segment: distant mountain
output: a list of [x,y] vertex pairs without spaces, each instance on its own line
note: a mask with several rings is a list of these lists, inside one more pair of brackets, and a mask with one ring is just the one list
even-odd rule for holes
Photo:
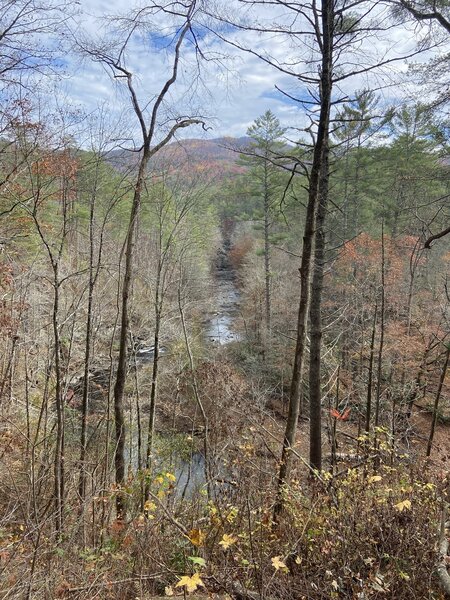
[[[164,171],[171,175],[178,174],[191,177],[202,172],[209,174],[216,180],[240,173],[245,172],[245,167],[238,165],[239,151],[247,146],[251,140],[247,137],[234,138],[230,137],[223,137],[214,139],[186,139],[170,143],[158,152],[150,162],[149,170],[157,172]],[[120,171],[131,170],[137,164],[138,153],[126,150],[115,150],[107,154],[107,161]]]

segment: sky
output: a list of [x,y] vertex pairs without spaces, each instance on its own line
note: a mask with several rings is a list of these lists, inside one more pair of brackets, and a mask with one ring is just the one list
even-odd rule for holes
[[[252,53],[243,52],[207,31],[212,22],[205,20],[196,28],[201,49],[210,60],[201,61],[199,74],[193,44],[188,42],[182,48],[178,80],[171,90],[160,114],[159,131],[164,132],[176,116],[201,115],[207,124],[206,133],[198,127],[182,132],[183,137],[200,137],[243,136],[254,120],[269,109],[280,119],[282,125],[291,128],[289,136],[298,138],[298,131],[309,124],[309,118],[301,104],[276,91],[277,86],[295,97],[308,98],[308,89],[299,79],[270,66]],[[76,51],[67,53],[63,60],[65,77],[57,93],[84,113],[94,115],[100,106],[123,145],[132,140],[139,145],[139,128],[123,78],[113,78],[107,68]],[[152,25],[130,38],[123,62],[132,73],[140,105],[151,107],[155,97],[167,79],[173,57],[172,35],[178,27],[168,17],[158,14],[152,18]],[[108,32],[123,25],[118,16],[129,17],[133,9],[145,6],[130,0],[79,0],[78,14],[70,26],[72,35],[84,45],[111,39]],[[222,35],[232,42],[252,49],[262,56],[269,56],[283,68],[288,64],[291,70],[303,72],[309,67],[315,75],[316,66],[306,67],[311,58],[309,37],[301,36],[293,40],[278,34],[262,35],[254,31],[235,31],[223,26]],[[355,54],[341,57],[344,70],[353,70],[376,59],[388,60],[394,56],[404,56],[414,51],[420,32],[416,29],[401,26],[390,29],[387,35],[377,34],[376,38],[360,42],[354,48]],[[398,103],[411,98],[412,88],[401,84],[408,68],[406,59],[385,67],[375,75],[358,74],[342,83],[336,91],[337,96],[352,96],[356,90],[369,86],[378,88],[383,104]],[[241,18],[254,27],[259,23],[292,25],[292,13],[271,7],[267,10],[258,7],[253,14],[243,14]],[[215,6],[226,11],[224,16],[237,15],[240,9],[237,0],[219,1]],[[418,60],[423,62],[431,56],[430,50]],[[295,22],[295,29],[304,29],[304,23]],[[118,34],[123,38],[126,24]],[[386,13],[375,15],[386,19]]]

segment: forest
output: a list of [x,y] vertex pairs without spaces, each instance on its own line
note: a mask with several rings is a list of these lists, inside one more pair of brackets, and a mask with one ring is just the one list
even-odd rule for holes
[[450,597],[450,212],[450,4],[445,0],[144,0],[138,3],[55,0],[0,0],[0,599],[5,600],[153,600],[172,596],[200,600],[444,599]]

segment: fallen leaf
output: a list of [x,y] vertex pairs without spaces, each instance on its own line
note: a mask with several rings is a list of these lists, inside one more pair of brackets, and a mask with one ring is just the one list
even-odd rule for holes
[[351,410],[350,406],[341,413],[336,409],[331,409],[330,411],[330,415],[338,420],[346,421],[349,417]]
[[280,556],[276,556],[271,559],[272,565],[274,567],[276,571],[281,570],[285,572],[288,572],[289,570],[285,563],[282,561]]
[[199,547],[203,546],[206,539],[206,533],[202,531],[199,529],[192,529],[189,533],[189,539],[193,545]]
[[196,564],[202,567],[206,566],[206,562],[205,559],[202,558],[197,556],[189,556],[188,559],[192,561],[192,563]]
[[410,510],[411,508],[411,501],[409,500],[404,500],[395,505],[394,507],[397,511],[401,512],[404,510]]
[[219,543],[225,551],[227,549],[237,541],[237,538],[227,534],[224,534],[221,541]]
[[196,590],[200,586],[205,587],[200,577],[199,573],[195,572],[192,576],[183,576],[178,582],[175,587],[185,587],[187,592],[192,592]]

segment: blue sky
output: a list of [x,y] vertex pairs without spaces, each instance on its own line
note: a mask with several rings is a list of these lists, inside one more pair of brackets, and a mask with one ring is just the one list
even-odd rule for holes
[[[229,46],[206,31],[197,29],[204,50],[211,55],[222,56],[221,60],[208,62],[203,65],[200,79],[192,76],[195,57],[192,44],[187,43],[183,51],[179,78],[172,90],[161,119],[162,131],[169,120],[179,114],[205,115],[210,129],[206,135],[198,128],[183,132],[184,137],[197,137],[242,136],[254,120],[268,109],[278,116],[283,126],[304,127],[309,121],[299,105],[275,90],[277,86],[296,96],[305,96],[305,90],[296,79],[270,67],[255,56]],[[137,134],[137,124],[123,80],[114,80],[102,66],[87,59],[80,61],[78,56],[68,54],[64,59],[67,75],[59,93],[84,112],[92,115],[100,105],[105,108],[118,137],[129,139]],[[163,50],[175,29],[159,14],[154,20],[152,29],[138,34],[131,40],[126,58],[127,65],[134,75],[139,98],[142,104],[150,103],[165,81],[169,72],[171,55]],[[113,15],[127,15],[136,4],[131,0],[80,0],[77,35],[98,38],[107,28],[104,19]],[[359,75],[344,83],[338,93],[351,95],[356,90],[370,85],[380,87],[380,93],[386,103],[399,102],[410,97],[414,90],[399,85],[408,66],[404,62],[393,65],[375,80],[373,76]],[[297,57],[297,49],[289,46],[286,40],[276,35],[262,36],[255,32],[232,33],[228,30],[231,39],[256,49],[259,53],[272,56],[281,63],[290,57]],[[391,30],[388,39],[380,40],[376,52],[389,56],[389,52],[406,53],[414,48],[415,40],[411,30],[400,27]],[[360,47],[356,59],[364,61],[375,50],[373,46]],[[280,10],[271,14],[257,14],[251,18],[280,19]],[[234,0],[222,4],[230,13],[236,5]]]

